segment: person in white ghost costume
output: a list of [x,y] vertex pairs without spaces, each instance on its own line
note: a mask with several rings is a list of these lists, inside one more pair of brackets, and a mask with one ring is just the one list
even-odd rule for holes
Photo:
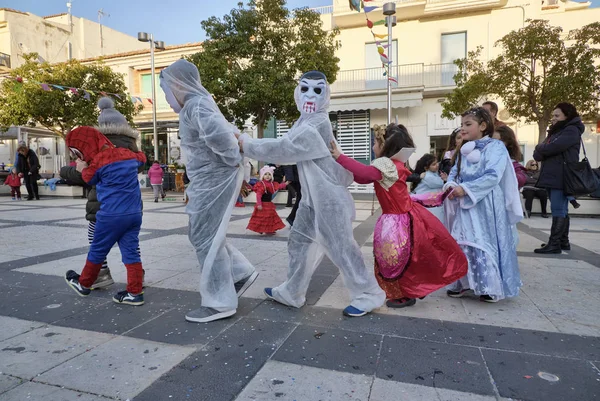
[[352,222],[355,216],[354,201],[347,188],[353,181],[353,176],[332,158],[328,146],[334,139],[328,113],[330,90],[325,74],[318,71],[309,71],[302,76],[294,94],[301,116],[285,136],[278,139],[254,139],[245,134],[239,136],[240,145],[245,157],[280,164],[297,164],[302,190],[302,197],[288,241],[289,267],[287,280],[276,288],[265,288],[265,295],[280,303],[298,308],[304,305],[310,280],[324,254],[340,269],[345,284],[350,294],[351,304],[343,310],[346,316],[361,316],[383,305],[386,295],[378,285],[372,270],[366,268],[359,246],[354,239]]
[[186,167],[190,182],[187,192],[189,201],[185,210],[189,216],[189,238],[196,251],[201,270],[200,285],[201,307],[185,315],[186,320],[193,322],[207,322],[232,316],[236,313],[238,298],[252,283],[258,274],[250,262],[235,248],[226,242],[225,236],[233,207],[244,178],[244,167],[235,134],[239,132],[236,127],[226,121],[210,94],[201,84],[199,73],[195,65],[181,58],[160,73],[160,85],[164,92],[168,103],[179,116],[179,134],[181,138],[181,148],[187,162]]

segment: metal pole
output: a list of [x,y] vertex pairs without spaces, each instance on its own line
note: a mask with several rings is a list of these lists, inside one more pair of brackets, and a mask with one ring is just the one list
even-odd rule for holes
[[392,22],[393,16],[389,15],[385,17],[386,19],[388,30],[388,60],[390,63],[388,68],[387,91],[387,125],[391,124],[392,120],[392,88],[391,83],[393,82],[389,79],[393,76],[393,66],[394,68],[393,59],[392,36],[392,30],[393,24]]
[[156,99],[155,76],[155,71],[154,48],[154,43],[153,36],[154,35],[150,34],[151,58],[151,77],[152,99],[152,109],[153,127],[154,149],[154,160],[159,162],[158,143],[157,125],[156,112]]

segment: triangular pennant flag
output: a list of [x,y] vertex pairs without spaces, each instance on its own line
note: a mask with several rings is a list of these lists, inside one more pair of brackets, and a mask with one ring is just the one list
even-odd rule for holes
[[384,54],[384,48],[379,46],[378,48],[377,46],[378,53],[380,54]]
[[375,34],[374,32],[373,36],[377,38],[383,39],[387,37],[389,35],[385,34]]
[[88,91],[84,90],[83,89],[84,95],[84,99],[89,101],[91,99],[90,94]]
[[366,19],[368,28],[373,28],[373,22],[368,19],[367,20]]
[[71,88],[73,87],[69,88],[69,91],[73,93],[74,94],[78,94],[78,92],[76,88]]
[[135,97],[131,96],[130,97],[131,102],[135,104],[137,101]]
[[399,82],[393,77],[388,77],[388,80],[393,82],[397,84]]
[[147,97],[147,101],[151,104],[153,104],[152,99],[148,98]]
[[375,22],[372,24],[375,26],[383,25],[385,24],[385,20],[380,20]]
[[356,0],[349,0],[349,6],[351,10],[356,10],[354,11],[360,12],[360,2]]
[[95,94],[93,91],[89,90],[87,92],[92,95],[96,95]]
[[371,12],[380,7],[377,6],[368,6],[364,7],[364,9],[365,13]]
[[114,96],[118,98],[120,100],[121,100],[121,96],[118,94],[114,94]]
[[57,89],[62,90],[66,89],[65,88],[65,87],[58,85],[50,85]]
[[388,58],[385,54],[380,54],[380,58],[382,63],[388,63],[389,59]]
[[107,97],[108,95],[106,92],[102,91],[98,92],[103,96]]
[[51,91],[51,89],[48,84],[44,83],[41,83],[40,85],[42,90],[47,91]]

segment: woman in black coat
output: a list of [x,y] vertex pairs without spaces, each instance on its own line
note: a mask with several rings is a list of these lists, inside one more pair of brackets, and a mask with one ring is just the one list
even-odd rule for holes
[[41,178],[39,174],[40,165],[39,160],[35,152],[29,148],[24,142],[19,144],[17,151],[18,152],[17,169],[19,176],[24,178],[24,180],[28,194],[27,200],[39,199],[37,180]]
[[559,103],[552,114],[551,124],[547,137],[544,142],[537,145],[533,154],[535,160],[542,163],[539,179],[536,186],[547,189],[551,204],[552,224],[549,242],[541,248],[535,249],[535,253],[561,253],[561,249],[570,249],[568,238],[569,227],[568,206],[568,194],[564,193],[563,170],[563,162],[575,162],[579,160],[581,136],[585,128],[574,106],[569,103]]

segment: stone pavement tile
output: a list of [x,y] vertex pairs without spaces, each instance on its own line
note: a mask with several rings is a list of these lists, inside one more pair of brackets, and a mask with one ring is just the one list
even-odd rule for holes
[[[188,216],[183,214],[169,214],[168,219],[161,213],[144,213],[142,221],[142,229],[157,229],[166,230],[180,228],[188,226],[189,220]],[[143,204],[146,205],[147,203]]]
[[106,398],[99,396],[71,390],[50,385],[32,382],[28,382],[2,395],[2,401],[21,401],[25,400],[46,401],[106,401]]
[[583,361],[520,353],[488,350],[483,349],[482,352],[495,383],[501,396],[522,400],[562,401],[567,400],[592,400],[600,398],[600,384],[598,373],[589,362]]
[[591,360],[600,359],[600,338],[530,330],[506,327],[501,327],[451,322],[443,322],[447,335],[446,339],[448,343],[466,345],[485,348],[490,348],[520,352],[546,355],[558,357]]
[[0,316],[0,341],[2,341],[23,333],[27,332],[40,327],[44,325],[41,323],[2,316]]
[[381,340],[381,336],[315,326],[299,326],[290,336],[275,354],[272,359],[278,361],[358,374],[372,375],[377,367],[377,361]]
[[439,388],[445,388],[464,392],[488,395],[494,395],[494,391],[482,357],[480,351],[476,348],[409,339],[385,337],[383,342],[381,354],[376,374],[378,378]]
[[0,372],[29,380],[50,369],[81,354],[86,353],[97,346],[111,340],[113,336],[106,334],[54,326],[46,326],[0,342]]
[[[103,297],[107,302],[97,306],[66,317],[56,322],[57,325],[91,330],[113,334],[121,334],[160,316],[167,311],[190,304],[199,299],[199,294],[185,291],[171,291],[155,288],[146,288],[144,292],[144,305],[139,306],[121,305],[114,303],[111,298],[119,290],[123,290],[118,286],[111,286],[110,290],[104,290],[94,291],[93,294]],[[181,313],[188,312],[184,307]]]
[[341,372],[274,361],[268,361],[234,401],[268,401],[280,399],[285,400],[320,401],[335,401],[352,399],[365,401],[369,399],[370,386],[374,378],[367,376]]
[[[124,337],[117,337],[44,373],[34,380],[40,382],[67,387],[76,390],[122,399],[128,399],[132,398],[191,354],[195,348],[178,346]],[[100,381],[95,378],[105,378]]]
[[[215,338],[222,332],[238,322],[242,318],[250,313],[261,301],[252,299],[240,299],[236,314],[230,318],[207,323],[190,323],[185,320],[185,314],[191,310],[195,305],[177,306],[163,314],[159,318],[148,321],[128,332],[124,335],[131,337],[179,345],[192,345],[196,347],[203,346]],[[195,306],[200,306],[198,302]]]
[[[2,228],[3,238],[20,238],[26,233],[27,237],[27,241],[11,241],[4,246],[10,246],[10,254],[13,260],[55,252],[89,245],[87,240],[87,236],[83,235],[80,228],[53,227],[40,225],[33,226]],[[31,244],[36,244],[36,246],[31,246]]]
[[530,299],[525,293],[513,298],[507,298],[497,303],[493,304],[482,302],[477,299],[463,299],[463,305],[466,311],[468,319],[471,323],[492,325],[506,327],[516,327],[535,330],[552,331],[557,332],[557,329]]
[[[22,379],[21,379],[4,374],[0,373],[0,395],[26,382]],[[2,396],[2,400],[3,400],[7,397],[3,396]]]
[[199,269],[189,269],[182,272],[173,272],[175,274],[161,280],[152,282],[152,287],[168,289],[180,290],[189,291],[198,291],[200,283],[200,278]]
[[50,208],[45,205],[38,209],[28,209],[24,208],[19,211],[13,211],[9,213],[2,210],[3,213],[0,214],[0,218],[6,220],[12,220],[20,222],[43,222],[66,219],[79,218],[83,215],[81,210],[71,209],[63,207],[57,208]]
[[590,306],[578,305],[578,307],[566,305],[562,306],[556,305],[540,305],[540,309],[548,318],[561,332],[575,334],[600,337],[600,312],[595,304],[596,309],[592,309]]
[[500,401],[494,396],[486,396],[479,394],[468,393],[441,388],[405,383],[397,382],[389,380],[375,379],[372,386],[369,401],[430,401],[434,400],[439,401]]
[[5,292],[0,289],[0,305],[2,305],[2,310],[1,314],[26,320],[32,320],[41,322],[50,323],[109,302],[108,300],[97,296],[95,293],[87,297],[83,298],[79,296],[73,291],[69,293],[58,292],[48,294],[42,293],[40,297],[31,296],[33,291],[16,287],[12,292],[13,296],[5,299]]
[[347,330],[360,333],[366,333],[378,335],[386,335],[410,338],[427,339],[444,342],[447,331],[441,321],[437,320],[395,316],[376,313],[372,313],[359,318],[350,318],[342,316],[342,310],[316,307],[306,307],[298,309],[278,304],[272,301],[265,301],[252,311],[249,316],[279,322],[290,322]]
[[251,319],[242,319],[238,324],[228,329],[201,350],[197,351],[159,379],[143,392],[136,396],[135,401],[178,400],[192,399],[198,401],[230,401],[236,396],[269,359],[273,353],[285,340],[296,325],[270,322]]

